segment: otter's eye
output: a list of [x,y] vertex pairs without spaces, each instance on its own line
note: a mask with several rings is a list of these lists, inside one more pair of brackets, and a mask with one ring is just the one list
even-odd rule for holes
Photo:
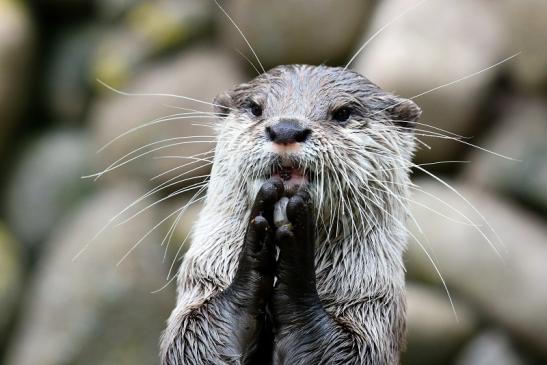
[[248,107],[251,112],[254,116],[258,117],[262,115],[262,106],[253,101],[249,101],[249,105]]
[[332,116],[333,119],[339,122],[344,122],[348,120],[351,115],[352,111],[353,110],[349,107],[341,107],[334,111],[333,115]]

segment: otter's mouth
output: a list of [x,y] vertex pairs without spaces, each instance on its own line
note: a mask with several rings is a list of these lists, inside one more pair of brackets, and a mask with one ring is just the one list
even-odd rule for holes
[[271,177],[279,177],[283,181],[286,193],[293,193],[297,191],[299,187],[306,186],[309,182],[308,176],[304,170],[291,166],[281,166],[273,170]]

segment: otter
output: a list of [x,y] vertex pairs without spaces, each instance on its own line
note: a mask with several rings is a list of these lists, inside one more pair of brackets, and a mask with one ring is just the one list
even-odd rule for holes
[[161,358],[164,365],[191,364],[351,364],[396,365],[404,345],[405,323],[405,273],[403,259],[407,238],[406,224],[410,166],[415,147],[413,128],[422,111],[414,102],[387,92],[356,72],[338,67],[301,65],[277,66],[249,82],[239,85],[215,98],[214,103],[218,119],[218,139],[205,204],[194,226],[191,245],[179,269],[177,302],[161,341]]

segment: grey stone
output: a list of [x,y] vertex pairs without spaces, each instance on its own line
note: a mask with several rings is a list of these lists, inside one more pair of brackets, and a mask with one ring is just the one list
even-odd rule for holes
[[106,230],[74,261],[74,257],[111,217],[142,193],[143,189],[129,182],[124,182],[114,187],[108,188],[92,198],[75,214],[62,224],[51,239],[34,274],[18,328],[8,351],[7,365],[39,364],[43,365],[72,364],[157,364],[158,341],[165,322],[174,303],[174,288],[170,286],[155,295],[150,293],[165,284],[166,269],[162,262],[162,253],[155,230],[117,266],[119,261],[155,222],[152,210],[138,216],[132,222]]
[[[486,68],[517,52],[508,51],[506,45],[507,30],[502,18],[489,0],[464,0],[455,2],[449,1],[427,1],[400,17],[371,42],[354,65],[355,69],[383,88],[405,97],[412,97],[467,76]],[[477,123],[477,113],[497,77],[504,67],[500,66],[445,88],[434,91],[414,100],[423,108],[422,123],[465,136],[473,136],[484,123]],[[427,138],[419,136],[433,148],[422,148],[418,151],[417,160],[423,162],[455,159],[464,145],[441,138]],[[419,2],[404,0],[389,0],[381,2],[366,38]],[[418,129],[441,132],[418,124]]]
[[25,103],[28,79],[33,48],[33,32],[27,9],[24,2],[10,0],[0,2],[0,122],[0,149],[2,148],[7,138],[18,121],[22,108]]
[[52,55],[46,75],[45,90],[44,96],[47,101],[47,105],[57,123],[75,124],[81,122],[91,97],[91,86],[89,82],[89,78],[91,63],[91,56],[101,34],[101,28],[97,26],[79,26],[62,33],[59,38],[54,44]]
[[541,98],[518,98],[513,100],[504,108],[502,119],[487,137],[480,145],[494,152],[503,154],[517,160],[512,161],[478,150],[473,153],[469,159],[473,161],[466,172],[466,178],[481,185],[513,196],[535,208],[547,213],[547,107]]
[[545,14],[547,14],[547,2],[540,0],[523,0],[519,1],[507,0],[496,2],[496,6],[500,8],[504,25],[508,31],[508,37],[506,38],[507,46],[510,50],[523,52],[510,65],[511,71],[518,86],[529,91],[542,92],[547,85],[547,47],[545,47],[545,34],[547,34],[547,23],[545,20]]
[[[234,0],[225,3],[226,10],[245,35],[266,68],[281,64],[298,63],[320,64],[326,62],[333,65],[343,60],[352,50],[371,14],[373,1],[365,0],[316,0],[312,4],[306,1],[292,1],[289,5],[283,1],[253,0]],[[258,66],[256,61],[238,31],[219,9],[216,13],[222,36],[230,49],[237,49],[243,53]]]
[[406,364],[435,365],[448,363],[472,335],[477,326],[475,317],[469,306],[458,300],[455,304],[456,314],[453,310],[446,294],[437,288],[430,288],[424,285],[409,283],[407,287],[407,348],[402,357],[402,363]]
[[[191,102],[176,97],[162,96],[123,96],[103,88],[104,93],[91,110],[90,122],[94,131],[97,149],[133,128],[141,126],[158,118],[185,111],[173,108],[175,106],[196,109],[208,112],[212,111],[210,104],[216,95],[243,81],[243,76],[231,58],[218,49],[201,47],[190,50],[168,60],[154,64],[144,71],[129,85],[122,90],[137,93],[157,93],[179,95],[202,100],[206,104]],[[144,154],[141,158],[105,175],[114,179],[118,176],[137,176],[150,178],[182,165],[188,166],[171,171],[154,181],[157,183],[186,172],[185,178],[207,174],[210,168],[205,161],[186,159],[184,158],[213,150],[215,133],[211,127],[202,125],[217,120],[209,116],[197,116],[187,119],[171,120],[141,128],[117,140],[97,155],[97,163],[103,170],[117,160],[135,149],[142,148],[125,159]],[[158,143],[158,141],[178,137],[186,138]],[[178,145],[168,148],[161,147],[170,143],[178,143]],[[209,158],[212,156],[200,155],[195,158]],[[189,185],[199,180],[188,180]],[[148,147],[140,148],[152,143],[157,143]],[[200,138],[189,138],[193,136],[204,136]],[[198,140],[202,142],[192,142]]]
[[483,333],[476,337],[465,349],[456,362],[456,365],[522,365],[526,364],[518,355],[513,348],[507,336],[501,332],[492,330]]
[[[473,304],[483,319],[497,324],[547,356],[547,317],[544,312],[547,307],[547,283],[544,279],[547,275],[547,228],[542,220],[482,189],[448,180],[451,185],[481,212],[497,234],[494,234],[476,212],[452,191],[434,182],[420,180],[416,182],[425,193],[418,191],[412,199],[419,203],[413,204],[412,211],[423,231],[423,235],[411,224],[413,235],[429,253],[444,277],[450,290]],[[411,241],[407,256],[407,266],[410,276],[438,283],[437,272],[415,239]],[[480,227],[491,244],[478,232],[476,227],[469,226],[469,220]],[[496,239],[496,235],[500,237],[501,243]]]
[[185,44],[206,32],[211,21],[209,1],[191,0],[160,0],[152,2],[141,1],[129,7],[121,20],[115,22],[114,26],[104,28],[104,33],[91,60],[92,65],[89,81],[93,83],[98,78],[113,86],[119,87],[130,81],[150,60],[159,55],[167,52],[177,50]]
[[85,134],[69,131],[56,131],[45,135],[32,142],[21,158],[14,173],[9,182],[6,197],[6,211],[9,223],[18,239],[29,247],[33,247],[40,244],[45,240],[64,214],[76,205],[89,188],[89,183],[81,179],[82,175],[90,171],[89,159],[93,153],[90,147],[89,139]]
[[129,11],[137,5],[143,1],[140,0],[95,0],[96,5],[99,17],[106,20],[118,20]]
[[6,328],[12,321],[18,300],[22,287],[23,271],[24,271],[21,252],[20,248],[8,231],[6,226],[0,221],[0,343],[5,342]]

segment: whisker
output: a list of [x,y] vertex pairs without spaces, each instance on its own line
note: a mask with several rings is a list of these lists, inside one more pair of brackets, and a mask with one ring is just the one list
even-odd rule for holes
[[428,0],[422,0],[404,11],[391,20],[374,33],[358,50],[350,59],[345,66],[344,69],[345,71],[349,67],[362,51],[378,36],[386,29],[393,24],[397,22],[401,18],[408,13],[416,8],[421,5]]
[[[475,224],[471,223],[463,222],[448,216],[436,210],[425,204],[407,197],[403,196],[401,196],[402,199],[420,206],[427,210],[432,212],[443,218],[444,218],[454,223],[462,225],[469,226],[477,227]],[[382,189],[371,187],[369,186],[368,188],[380,191],[381,192],[386,192]],[[421,229],[418,225],[418,228],[421,232]],[[380,181],[375,181],[378,182]]]
[[427,250],[419,239],[398,219],[390,213],[380,206],[377,206],[379,209],[389,216],[402,227],[402,229],[406,231],[408,235],[416,241],[432,265],[442,284],[444,288],[448,298],[454,314],[457,321],[459,321],[458,317],[453,300],[445,280],[442,274],[437,265]]
[[207,162],[199,166],[186,172],[187,173],[203,168],[206,166],[210,165],[214,162],[206,159],[189,157],[179,156],[158,156],[153,159],[190,159],[194,160],[185,164],[174,167],[155,176],[149,179],[152,181],[172,172],[178,169],[180,169],[199,162]]
[[156,229],[163,223],[169,219],[172,216],[181,210],[183,208],[178,208],[165,217],[158,223],[144,234],[126,253],[118,262],[116,265],[119,266],[129,255],[133,250],[137,248],[140,243]]
[[[109,220],[100,230],[96,232],[94,236],[82,247],[72,259],[74,263],[79,257],[82,254],[88,249],[92,242],[94,242],[109,226],[128,210],[143,200],[152,195],[160,191],[169,187],[181,183],[178,181],[171,183],[170,182],[184,175],[186,173],[183,173],[173,177],[154,188],[151,189],[142,195],[111,218]],[[202,181],[192,184],[187,188],[194,187],[203,183]],[[213,151],[208,151],[208,152],[196,154],[195,156],[202,155]]]
[[[164,246],[166,238],[167,242],[164,252],[163,263],[165,261],[170,243],[175,231],[176,226],[179,224],[180,220],[189,207],[200,200],[197,200],[197,197],[206,190],[207,184],[199,189],[189,200],[181,211],[177,216],[170,229],[162,241],[160,246]],[[168,278],[171,271],[169,271],[167,277]],[[205,196],[203,196],[202,199],[205,199]],[[183,241],[186,242],[186,239]],[[176,260],[176,255],[175,258]]]
[[[425,169],[419,166],[414,166],[425,173],[449,189],[453,192],[465,202],[481,219],[489,229],[495,236],[498,242],[501,243],[503,242],[497,233],[486,219],[478,209],[466,198],[459,191],[439,177]],[[503,257],[500,253],[497,248],[487,236],[483,234],[483,236],[499,258],[503,263],[504,261]]]
[[191,108],[185,107],[183,107],[167,103],[161,103],[161,105],[167,107],[185,111],[188,112],[200,113],[201,114],[214,116],[218,115],[214,112],[210,111],[205,111]]
[[489,70],[498,66],[516,57],[523,52],[520,51],[492,65],[473,73],[455,80],[442,85],[440,85],[429,90],[418,94],[414,96],[409,98],[411,100],[415,100],[414,99],[428,94],[443,88],[453,85],[471,78]]
[[416,134],[418,135],[431,138],[438,138],[452,140],[482,151],[490,154],[512,161],[517,162],[521,162],[523,161],[492,151],[485,148],[460,139],[448,136],[433,135],[421,134]]
[[[416,127],[405,127],[394,124],[390,125],[385,124],[378,127],[380,130],[384,130],[388,131],[393,130],[401,130],[406,131],[410,133],[416,134],[418,132],[422,133],[425,135],[440,136],[454,138],[469,139],[469,137],[463,137],[451,132],[443,130],[444,129],[437,128],[431,125],[421,123],[419,124],[429,128],[436,129],[441,131],[441,132],[434,130],[425,129]],[[396,123],[399,121],[392,119],[387,120],[391,122]],[[448,134],[440,133],[444,132]]]
[[207,136],[190,136],[186,137],[176,137],[165,139],[161,141],[156,141],[141,147],[127,154],[120,158],[109,166],[104,170],[98,173],[93,174],[86,176],[81,177],[84,178],[89,178],[94,177],[94,181],[96,181],[102,176],[107,173],[127,164],[139,158],[150,154],[156,151],[176,146],[188,144],[195,144],[202,143],[213,144],[219,141],[218,140],[200,141],[189,141],[173,143],[158,147],[142,153],[123,162],[120,162],[126,158],[138,151],[155,144],[163,143],[169,140],[177,140],[193,138],[210,138]]
[[203,124],[193,123],[190,125],[195,126],[204,127],[214,129],[212,130],[216,130],[217,126],[216,128],[216,123],[208,124]]
[[167,280],[166,284],[161,287],[160,288],[150,292],[150,294],[156,294],[162,291],[168,287],[177,277],[178,276],[174,275],[168,280]]
[[429,150],[433,149],[432,148],[432,147],[423,141],[418,138],[415,138],[415,141]]
[[[116,224],[116,226],[120,226],[125,224],[144,212],[150,208],[158,204],[175,196],[195,189],[202,186],[199,184],[195,186],[186,187],[178,190],[152,203],[147,206],[123,221]],[[181,183],[189,180],[200,179],[206,178],[210,176],[210,174],[205,174],[207,175],[202,175],[194,176],[184,179],[181,181],[177,181],[177,183]],[[205,181],[200,183],[207,186],[207,181]]]
[[[177,259],[185,244],[190,236],[192,232],[192,228],[186,235],[183,241],[182,242],[179,246],[172,261],[167,274],[167,277],[168,279],[171,274]],[[167,253],[167,249],[166,247],[166,251]]]
[[436,273],[441,281],[443,287],[446,293],[454,315],[457,323],[459,319],[456,309],[451,295],[446,282],[439,269],[437,265],[421,241],[417,239],[417,237],[407,230],[407,231],[419,246],[424,253],[436,272]]
[[[211,116],[199,115],[193,113],[186,113],[182,114],[177,112],[177,114],[173,114],[167,117],[163,117],[157,118],[149,122],[140,125],[130,129],[112,139],[96,151],[99,153],[118,140],[124,137],[141,129],[151,126],[175,120],[181,120],[199,118],[206,118],[208,119],[215,118]],[[189,116],[188,114],[193,114]]]
[[[445,161],[438,161],[425,163],[417,164],[417,166],[429,166],[443,164],[450,164],[457,163],[466,164],[471,162],[471,161],[451,160],[447,160]],[[407,166],[403,167],[397,167],[385,169],[377,170],[379,172],[393,171],[403,169],[407,168],[405,167]]]
[[[413,100],[420,97],[436,91],[446,87],[448,87],[471,78],[489,70],[498,66],[520,55],[523,51],[520,51],[496,63],[478,71],[444,84],[438,86],[426,91],[419,93],[407,99],[409,100]],[[381,113],[387,110],[395,107],[407,101],[403,100],[390,106],[380,110],[372,114],[375,115]]]
[[460,135],[455,133],[438,127],[433,125],[428,124],[421,122],[414,121],[413,123],[418,125],[434,129],[435,130],[446,133],[453,136],[453,137],[458,138],[465,139],[470,138],[472,137],[468,137]]
[[247,61],[253,68],[256,71],[257,75],[260,75],[261,73],[252,61],[244,54],[238,49],[234,49],[237,53]]
[[[118,262],[115,266],[119,266],[140,244],[143,240],[168,219],[175,214],[180,211],[182,211],[188,207],[189,206],[188,204],[180,208],[171,213],[163,219],[150,230],[140,239],[134,244]],[[199,201],[199,199],[195,201],[194,202],[194,203],[198,201]]]
[[111,86],[99,79],[95,80],[100,83],[100,84],[112,91],[124,96],[142,96],[165,97],[171,97],[191,101],[202,104],[217,107],[221,107],[226,109],[234,110],[234,109],[216,104],[197,99],[185,96],[173,94],[161,93],[132,93],[119,90]]
[[[457,137],[449,136],[436,132],[430,131],[414,128],[407,128],[395,126],[389,126],[385,125],[381,127],[386,130],[399,128],[413,130],[413,135],[431,138],[438,138],[451,140],[468,146],[499,157],[509,160],[517,162],[521,162],[520,160],[513,158],[491,150],[485,148],[466,141],[461,139],[463,138],[465,139],[469,137]],[[417,138],[415,139],[417,142],[424,143],[424,142]],[[426,146],[430,149],[432,147]]]
[[215,3],[218,7],[230,21],[234,26],[242,37],[249,48],[253,54],[264,74],[266,72],[259,58],[248,40],[242,31],[236,23],[225,10],[219,3],[218,0],[214,0]]

